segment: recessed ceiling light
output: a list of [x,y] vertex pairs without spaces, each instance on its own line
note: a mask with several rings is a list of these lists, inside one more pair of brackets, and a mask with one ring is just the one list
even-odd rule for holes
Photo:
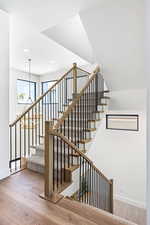
[[50,64],[54,64],[57,63],[53,60],[49,61]]
[[24,49],[25,54],[26,53],[30,51],[29,49]]

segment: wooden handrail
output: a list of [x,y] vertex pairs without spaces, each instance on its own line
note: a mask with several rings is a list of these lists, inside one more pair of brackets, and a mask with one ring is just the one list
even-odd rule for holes
[[54,129],[53,128],[49,130],[49,134],[55,136],[56,136],[60,138],[67,144],[77,152],[75,153],[77,153],[81,156],[87,161],[88,161],[88,162],[93,168],[94,169],[95,169],[97,173],[103,177],[109,184],[113,184],[111,183],[113,182],[106,177],[105,176],[104,174],[100,172],[100,171],[87,156],[78,149],[78,147],[68,140],[63,134],[59,133]]
[[87,71],[86,71],[83,69],[79,67],[76,68],[81,71],[89,74],[90,76],[91,73]]
[[15,125],[18,121],[22,119],[25,115],[26,114],[37,104],[40,100],[46,96],[48,92],[49,92],[62,80],[73,70],[73,66],[69,71],[64,74],[54,85],[51,86],[53,87],[51,87],[42,95],[27,109],[12,123],[8,126],[11,127]]
[[59,127],[63,122],[66,118],[70,112],[74,107],[78,101],[79,101],[85,90],[89,85],[96,75],[100,70],[99,66],[98,68],[97,66],[96,68],[92,73],[90,78],[86,84],[80,92],[75,100],[71,103],[67,109],[63,114],[61,118],[59,119],[54,127],[54,129],[58,129]]

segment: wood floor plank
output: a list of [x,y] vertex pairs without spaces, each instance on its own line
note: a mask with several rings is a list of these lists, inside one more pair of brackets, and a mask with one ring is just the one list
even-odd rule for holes
[[137,224],[128,221],[124,219],[122,219],[116,216],[112,215],[109,213],[91,206],[85,205],[87,204],[82,204],[69,199],[62,199],[58,204],[62,207],[63,207],[76,213],[79,215],[84,217],[97,224],[104,225],[135,225]]
[[133,225],[133,223],[123,220],[108,213],[86,205],[78,202],[72,201],[68,199],[63,199],[57,204],[46,201],[39,197],[40,194],[43,193],[44,187],[44,183],[43,176],[37,173],[28,170],[24,170],[11,176],[8,178],[0,181],[0,225]]
[[[39,176],[32,172],[24,171],[0,182],[0,196],[5,196],[1,198],[1,202],[4,202],[3,214],[0,214],[0,221],[4,221],[5,225],[10,225],[13,220],[13,225],[52,225],[50,224],[59,225],[77,225],[75,224],[82,225],[97,225],[90,221],[85,218],[80,217],[80,216],[57,205],[46,201],[41,199],[38,195],[39,195],[43,185],[43,179]],[[5,223],[7,219],[9,222]],[[41,185],[39,185],[40,183],[41,181]],[[5,217],[2,215],[6,215]],[[36,192],[33,191],[36,190]]]

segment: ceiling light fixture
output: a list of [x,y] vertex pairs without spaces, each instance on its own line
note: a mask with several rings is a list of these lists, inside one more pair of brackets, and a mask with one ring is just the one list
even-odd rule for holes
[[30,51],[29,49],[24,49],[25,54],[26,53]]
[[31,59],[28,59],[28,64],[29,72],[28,70],[29,78],[29,96],[28,100],[30,104],[32,104],[31,91]]
[[57,63],[53,60],[49,61],[50,64],[54,64]]

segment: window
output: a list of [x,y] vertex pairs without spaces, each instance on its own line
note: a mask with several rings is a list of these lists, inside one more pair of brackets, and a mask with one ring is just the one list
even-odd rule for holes
[[[29,81],[20,79],[18,79],[17,82],[17,96],[18,104],[30,104],[35,101],[36,99],[36,82]],[[31,100],[29,98],[29,87],[30,85],[31,95]],[[32,100],[32,102],[30,101]]]
[[57,80],[54,80],[50,81],[42,82],[42,95],[44,93],[51,87],[55,84]]
[[[57,88],[59,87],[54,88],[52,91],[51,91],[49,95],[47,95],[44,99],[44,105],[45,103],[48,104],[57,104],[58,102],[58,93]],[[55,84],[57,80],[54,80],[50,81],[42,82],[42,94],[44,93]]]

